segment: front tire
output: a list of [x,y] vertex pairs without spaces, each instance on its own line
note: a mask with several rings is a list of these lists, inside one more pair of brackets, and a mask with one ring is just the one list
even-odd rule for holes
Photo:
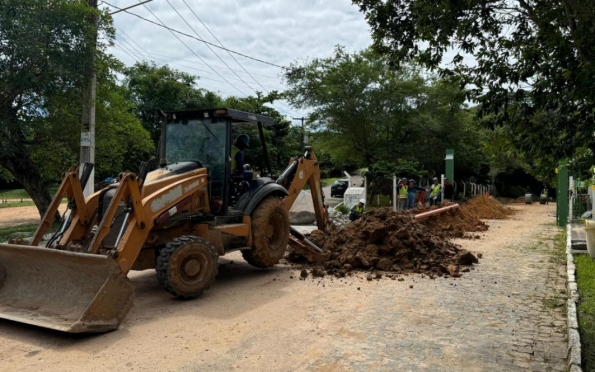
[[285,253],[288,243],[290,226],[288,214],[284,203],[282,199],[275,197],[269,197],[258,205],[252,214],[252,220],[251,224],[252,234],[252,249],[242,251],[242,255],[247,262],[253,266],[261,268],[267,268],[273,266],[278,263]]
[[169,293],[181,299],[190,299],[198,297],[212,285],[218,272],[218,255],[215,247],[209,242],[202,238],[194,236],[182,236],[165,245],[167,246],[161,249],[157,258],[156,273],[159,284],[163,286]]

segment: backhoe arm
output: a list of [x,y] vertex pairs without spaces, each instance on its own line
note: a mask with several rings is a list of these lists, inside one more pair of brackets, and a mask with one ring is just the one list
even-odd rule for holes
[[[326,232],[329,225],[329,221],[327,207],[324,203],[324,198],[321,185],[319,164],[314,151],[311,147],[306,147],[305,155],[297,158],[291,158],[289,166],[282,174],[276,182],[282,185],[288,190],[288,194],[284,199],[287,210],[291,209],[297,197],[306,184],[309,184],[314,206],[314,210],[318,229]],[[292,228],[290,228],[291,234],[289,244],[293,250],[303,256],[310,262],[324,262],[330,259],[330,252],[324,252],[321,248],[316,246],[300,233]]]
[[324,198],[320,178],[320,168],[314,150],[310,147],[306,147],[306,151],[304,156],[290,159],[290,165],[282,174],[276,182],[281,184],[288,190],[288,194],[284,199],[287,210],[290,210],[298,196],[306,184],[309,184],[314,205],[314,209],[318,230],[327,231],[328,219],[327,207],[324,203]]

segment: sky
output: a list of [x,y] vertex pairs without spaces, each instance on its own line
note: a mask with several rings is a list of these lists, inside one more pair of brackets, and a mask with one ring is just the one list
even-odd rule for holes
[[[155,16],[168,26],[175,29],[218,45],[222,44],[229,49],[276,65],[287,66],[297,60],[329,57],[336,45],[342,45],[351,53],[368,47],[371,43],[370,29],[363,15],[350,0],[241,0],[153,0],[128,11],[160,24]],[[225,51],[212,47],[215,53],[203,42],[178,34],[183,43],[168,30],[121,11],[113,16],[117,39],[109,51],[129,66],[140,60],[152,60],[158,64],[168,64],[173,68],[199,76],[198,86],[218,93],[223,96],[243,96],[254,95],[256,90],[260,91],[283,90],[282,69],[233,54],[236,60]],[[99,2],[99,8],[114,11],[139,3],[141,0],[109,0]],[[273,106],[284,115],[296,117],[306,114],[301,110],[295,109],[286,102],[278,102]]]

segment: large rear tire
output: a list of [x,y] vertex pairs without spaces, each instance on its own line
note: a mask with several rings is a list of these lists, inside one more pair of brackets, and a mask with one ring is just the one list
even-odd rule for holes
[[215,247],[209,242],[202,238],[194,236],[182,236],[167,244],[165,248],[162,248],[157,258],[156,272],[158,281],[169,293],[181,299],[190,299],[198,297],[211,286],[218,272],[218,255]]
[[252,231],[252,249],[242,251],[243,256],[246,261],[253,266],[261,268],[267,268],[276,265],[284,254],[288,245],[290,226],[288,214],[283,200],[277,197],[269,197],[260,203],[252,213],[251,227]]

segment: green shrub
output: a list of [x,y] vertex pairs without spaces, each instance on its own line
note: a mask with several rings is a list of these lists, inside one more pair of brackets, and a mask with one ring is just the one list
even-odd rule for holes
[[342,203],[336,207],[335,210],[345,215],[346,214],[348,214],[350,212],[346,205]]

